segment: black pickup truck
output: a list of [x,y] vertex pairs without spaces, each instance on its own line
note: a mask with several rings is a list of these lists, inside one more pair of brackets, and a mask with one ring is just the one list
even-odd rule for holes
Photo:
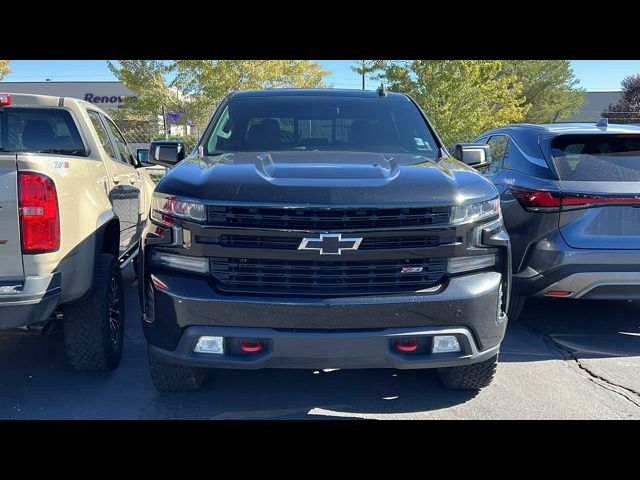
[[477,389],[487,386],[493,378],[507,321],[506,313],[510,282],[510,243],[503,226],[496,187],[468,166],[488,160],[488,147],[458,143],[453,159],[417,104],[409,96],[378,90],[291,89],[235,92],[222,99],[193,152],[188,157],[181,142],[153,142],[149,162],[172,167],[156,187],[150,221],[143,235],[139,283],[152,380],[161,391],[194,390],[201,386],[208,368],[436,368],[443,383],[450,388]]

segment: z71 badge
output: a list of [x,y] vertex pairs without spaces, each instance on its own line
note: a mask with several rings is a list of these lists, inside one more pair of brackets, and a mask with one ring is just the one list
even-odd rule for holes
[[423,267],[421,266],[419,267],[402,267],[401,272],[402,274],[407,273],[419,273],[423,272]]

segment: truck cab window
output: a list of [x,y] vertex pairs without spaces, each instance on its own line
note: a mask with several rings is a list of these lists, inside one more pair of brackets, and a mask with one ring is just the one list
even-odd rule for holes
[[9,107],[5,107],[1,114],[4,118],[1,123],[6,125],[6,130],[1,133],[0,146],[3,151],[30,152],[86,156],[87,152],[81,137],[70,113],[63,109],[44,109]]
[[117,160],[117,156],[114,149],[107,131],[99,116],[98,112],[90,111],[87,112],[100,141],[101,145],[109,157],[113,159],[113,160]]

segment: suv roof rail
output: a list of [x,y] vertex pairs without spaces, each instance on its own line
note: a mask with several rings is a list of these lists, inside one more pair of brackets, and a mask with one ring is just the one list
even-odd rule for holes
[[385,97],[387,94],[387,92],[383,83],[381,83],[379,87],[378,87],[376,91],[379,96],[381,97]]
[[607,129],[608,125],[608,119],[604,117],[598,120],[596,124],[596,127],[603,129]]

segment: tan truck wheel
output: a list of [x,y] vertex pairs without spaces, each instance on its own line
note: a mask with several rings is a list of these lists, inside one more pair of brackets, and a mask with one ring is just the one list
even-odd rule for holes
[[121,357],[124,333],[125,306],[121,272],[114,255],[103,253],[98,256],[94,268],[93,288],[86,297],[64,308],[64,336],[66,355],[71,366],[77,371],[102,371],[115,369]]

